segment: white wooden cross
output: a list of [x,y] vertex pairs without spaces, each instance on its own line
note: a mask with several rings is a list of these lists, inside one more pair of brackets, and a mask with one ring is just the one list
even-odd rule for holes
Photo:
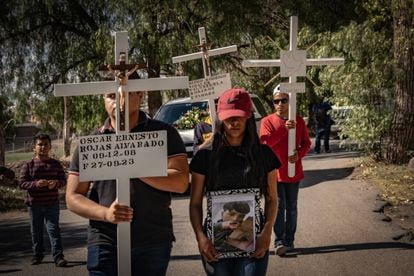
[[[116,134],[88,136],[80,137],[79,152],[79,171],[80,181],[87,181],[116,179],[117,185],[117,199],[120,204],[130,206],[130,179],[139,177],[162,176],[167,176],[167,160],[166,131],[144,132],[138,134],[129,132],[129,106],[128,91],[156,91],[161,90],[188,89],[188,77],[157,78],[132,80],[128,81],[127,77],[122,82],[121,80],[72,84],[58,84],[54,86],[56,96],[69,96],[96,95],[108,93],[116,93]],[[130,223],[119,223],[117,229],[118,267],[118,275],[131,275],[131,248]],[[122,55],[122,61],[128,63],[128,32],[116,32],[115,37],[115,64],[120,65],[118,58]],[[121,131],[120,120],[120,98],[118,90],[125,92],[125,128]]]
[[[344,58],[329,58],[307,59],[305,50],[297,50],[298,19],[297,16],[291,16],[290,21],[290,40],[289,51],[281,50],[280,56],[280,60],[244,60],[241,66],[248,67],[280,67],[280,73],[281,77],[289,77],[289,83],[281,83],[280,91],[289,93],[289,120],[296,120],[296,93],[305,93],[305,83],[296,83],[296,77],[306,76],[306,66],[338,65],[344,64]],[[292,156],[296,147],[296,129],[289,129],[288,148],[288,156]],[[288,170],[288,177],[295,177],[295,164],[289,163]]]
[[195,53],[173,57],[172,60],[174,64],[197,59],[202,59],[204,75],[204,79],[195,80],[190,82],[189,86],[190,96],[193,101],[199,100],[208,99],[209,111],[211,117],[213,133],[215,128],[216,114],[216,109],[214,99],[220,96],[222,92],[231,88],[230,74],[222,74],[214,76],[211,76],[211,69],[209,59],[212,56],[220,55],[237,51],[237,46],[235,45],[213,49],[210,50],[210,44],[207,43],[206,35],[204,27],[200,27],[198,30],[201,51]]

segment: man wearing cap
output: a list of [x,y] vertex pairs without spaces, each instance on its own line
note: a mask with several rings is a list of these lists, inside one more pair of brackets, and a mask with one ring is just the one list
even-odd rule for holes
[[[306,155],[310,148],[311,144],[306,125],[302,117],[297,115],[296,120],[288,120],[289,102],[289,95],[280,90],[280,84],[273,90],[273,101],[275,109],[274,113],[262,119],[260,133],[261,142],[271,147],[273,151],[281,162],[282,166],[277,171],[277,184],[278,200],[279,204],[276,221],[274,225],[274,230],[276,237],[275,242],[276,254],[280,256],[285,255],[287,251],[294,248],[294,238],[297,226],[297,204],[299,185],[304,176],[301,159]],[[293,156],[288,156],[288,130],[296,127],[296,148]],[[295,163],[295,177],[288,177],[288,163]]]

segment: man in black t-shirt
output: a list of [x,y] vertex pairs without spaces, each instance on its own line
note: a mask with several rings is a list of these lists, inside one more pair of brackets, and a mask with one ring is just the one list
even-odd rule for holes
[[[117,223],[124,222],[131,222],[132,273],[142,275],[165,275],[170,257],[172,242],[175,240],[172,227],[171,200],[170,192],[181,193],[186,192],[189,181],[189,173],[185,148],[183,143],[177,131],[170,125],[148,118],[139,108],[144,92],[129,92],[129,112],[130,132],[136,132],[166,130],[167,134],[168,164],[168,177],[147,177],[131,179],[131,206],[120,205],[116,200],[116,189],[115,180],[94,181],[89,192],[90,182],[79,182],[79,154],[78,150],[74,153],[69,172],[66,195],[67,206],[72,211],[90,220],[88,232],[88,268],[90,275],[117,275]],[[116,108],[115,94],[104,94],[105,107],[109,117],[96,134],[109,134],[114,133]],[[121,104],[123,95],[121,95]]]

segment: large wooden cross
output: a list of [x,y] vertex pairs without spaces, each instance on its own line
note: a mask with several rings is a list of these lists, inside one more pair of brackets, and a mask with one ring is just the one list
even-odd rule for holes
[[[116,81],[95,82],[72,84],[58,84],[54,86],[56,96],[69,96],[96,95],[108,93],[116,93],[116,134],[80,137],[79,154],[80,181],[87,181],[116,179],[117,185],[117,199],[120,204],[130,206],[130,179],[139,177],[162,176],[167,176],[167,160],[166,131],[147,132],[143,135],[128,134],[129,130],[129,91],[153,91],[179,89],[188,89],[188,77],[178,77],[128,80],[128,74],[132,73],[136,65],[128,65],[128,37],[127,32],[116,32],[115,37],[115,65],[109,66],[116,76]],[[118,267],[118,275],[131,275],[131,248],[130,223],[119,223],[117,229]],[[124,114],[125,127],[121,130],[121,109],[119,93],[125,93]]]
[[211,76],[210,57],[238,51],[236,45],[213,49],[210,49],[211,45],[207,41],[205,29],[203,26],[198,29],[200,46],[199,44],[200,51],[195,53],[173,57],[172,59],[173,63],[179,63],[192,60],[201,59],[203,64],[204,79],[191,81],[189,85],[190,92],[190,96],[193,101],[207,99],[209,106],[209,111],[212,121],[212,128],[214,133],[216,117],[216,109],[214,99],[221,95],[222,92],[231,88],[230,74],[224,74],[215,76]]
[[[280,73],[281,77],[289,77],[289,83],[281,83],[280,90],[289,94],[289,120],[296,120],[296,93],[305,93],[305,83],[296,83],[296,77],[301,77],[306,76],[306,66],[338,65],[344,64],[344,58],[329,58],[307,59],[307,55],[305,50],[297,50],[298,19],[297,16],[291,16],[290,21],[290,38],[289,51],[280,50],[280,60],[244,60],[241,66],[248,67],[280,67]],[[288,156],[292,156],[296,147],[296,129],[289,129],[288,148]],[[288,177],[295,177],[295,164],[289,163],[288,170]]]

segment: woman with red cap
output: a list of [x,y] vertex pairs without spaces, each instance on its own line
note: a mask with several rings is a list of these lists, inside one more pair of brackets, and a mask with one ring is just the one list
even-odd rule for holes
[[[218,119],[213,137],[208,144],[202,146],[194,157],[190,165],[192,176],[190,207],[190,218],[197,240],[199,249],[207,275],[265,275],[267,267],[272,228],[275,221],[277,205],[276,178],[276,170],[280,166],[280,162],[269,147],[261,144],[257,132],[251,100],[245,89],[233,88],[224,92],[218,102]],[[260,233],[256,236],[256,248],[248,257],[218,258],[218,252],[213,243],[207,236],[202,221],[203,215],[202,204],[204,193],[212,191],[222,191],[247,188],[258,188],[264,197],[265,206],[264,215],[261,209]]]

